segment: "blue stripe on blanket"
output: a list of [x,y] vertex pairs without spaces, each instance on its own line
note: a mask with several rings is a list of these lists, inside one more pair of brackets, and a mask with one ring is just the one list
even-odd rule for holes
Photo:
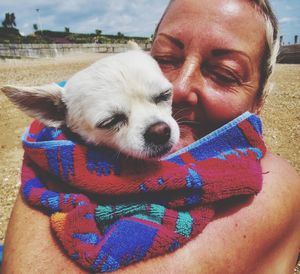
[[2,263],[3,259],[3,255],[4,249],[3,245],[0,245],[0,266]]
[[[161,159],[180,164],[180,160],[177,157],[187,151],[197,160],[207,159],[216,155],[221,151],[225,151],[234,147],[238,148],[239,147],[248,146],[244,137],[240,131],[236,127],[242,120],[248,119],[257,131],[261,133],[261,123],[259,118],[249,112],[245,112],[245,113],[236,118],[218,129],[214,131],[197,141],[188,146],[181,149],[174,153],[167,156]],[[228,144],[228,139],[226,138],[225,142],[219,141],[223,135],[230,136],[230,142],[231,148]],[[201,154],[199,154],[195,151],[201,146]],[[237,137],[232,141],[232,135]],[[215,148],[218,147],[218,151],[211,148]],[[214,143],[217,141],[219,142],[218,144]]]

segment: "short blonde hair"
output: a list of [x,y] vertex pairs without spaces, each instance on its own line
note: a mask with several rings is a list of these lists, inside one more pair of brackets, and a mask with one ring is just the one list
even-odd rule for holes
[[274,70],[279,50],[278,27],[278,22],[276,17],[268,0],[247,0],[252,2],[259,12],[261,13],[265,20],[266,28],[266,43],[264,55],[262,59],[261,66],[261,73],[260,84],[258,92],[258,96],[263,99],[267,96],[270,91],[271,87],[270,82],[270,78]]
[[[257,93],[257,99],[265,99],[269,92],[271,88],[270,82],[270,78],[274,70],[279,49],[278,28],[278,22],[276,17],[268,0],[246,0],[253,4],[257,11],[264,17],[265,21],[266,41],[264,53],[261,62],[261,69],[259,87]],[[175,0],[170,0],[168,5],[165,10],[155,30],[154,35],[154,40],[155,38],[161,22],[169,9],[171,5]]]

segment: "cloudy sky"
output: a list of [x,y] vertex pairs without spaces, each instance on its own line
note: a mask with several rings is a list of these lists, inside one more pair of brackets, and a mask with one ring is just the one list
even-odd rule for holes
[[[44,29],[63,31],[65,27],[69,27],[71,32],[93,32],[97,29],[101,29],[104,34],[115,34],[120,31],[126,35],[135,36],[149,36],[152,34],[156,24],[169,0],[53,0],[49,1],[41,0],[0,0],[0,19],[3,20],[6,12],[15,12],[17,26],[22,34],[28,34],[33,32],[33,24],[36,23]],[[300,35],[300,0],[270,0],[278,17],[280,24],[280,31],[284,38],[285,43],[292,42],[294,34]],[[38,13],[36,9],[39,9]]]

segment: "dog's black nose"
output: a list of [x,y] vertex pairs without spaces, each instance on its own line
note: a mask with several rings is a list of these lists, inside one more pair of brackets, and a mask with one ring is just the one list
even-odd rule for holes
[[157,122],[149,127],[144,135],[145,141],[150,144],[160,145],[164,145],[165,144],[169,141],[171,133],[170,127],[164,122]]

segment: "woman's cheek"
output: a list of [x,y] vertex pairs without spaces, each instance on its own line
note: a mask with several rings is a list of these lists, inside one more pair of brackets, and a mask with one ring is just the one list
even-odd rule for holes
[[249,110],[251,105],[245,97],[239,92],[233,92],[213,89],[209,89],[205,92],[206,96],[202,98],[202,107],[203,107],[207,117],[209,120],[214,121],[221,124],[225,123],[233,119],[243,113]]

